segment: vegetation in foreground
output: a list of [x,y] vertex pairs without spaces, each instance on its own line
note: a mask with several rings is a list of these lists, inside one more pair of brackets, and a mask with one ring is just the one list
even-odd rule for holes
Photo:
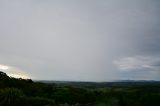
[[91,87],[87,87],[82,84],[81,85],[83,86],[64,85],[64,86],[56,84],[50,83],[34,82],[30,79],[18,79],[7,76],[7,74],[3,72],[0,72],[0,106],[160,106],[160,86],[159,84],[139,85],[130,86],[129,84],[125,86],[109,86],[97,87],[96,85]]

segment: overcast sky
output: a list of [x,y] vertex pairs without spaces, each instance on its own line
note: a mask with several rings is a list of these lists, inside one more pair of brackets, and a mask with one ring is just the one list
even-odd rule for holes
[[[123,80],[160,80],[160,0],[0,0],[0,60],[1,70],[10,73],[19,73],[21,72],[29,74],[32,79],[49,80],[62,80],[85,81],[100,81]],[[1,66],[6,66],[11,67],[6,69]]]

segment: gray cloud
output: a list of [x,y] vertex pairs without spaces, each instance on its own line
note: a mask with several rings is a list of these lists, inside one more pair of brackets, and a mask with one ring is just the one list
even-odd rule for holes
[[[160,32],[160,17],[159,13],[160,9],[159,6],[160,2],[156,0],[133,0],[135,1],[127,0],[97,0],[61,0],[63,1],[55,0],[51,1],[35,0],[12,0],[14,1],[1,0],[0,3],[0,64],[16,67],[21,70],[25,71],[33,76],[34,79],[68,80],[109,81],[107,80],[121,79],[127,76],[128,74],[124,72],[124,76],[121,76],[121,72],[115,66],[112,62],[116,59],[116,65],[121,64],[124,69],[123,63],[130,64],[130,67],[135,66],[141,69],[143,64],[141,65],[136,64],[136,62],[148,64],[153,67],[158,67],[159,63],[159,59],[150,63],[151,58],[155,59],[154,56],[158,56],[160,52],[159,36]],[[141,74],[147,74],[143,70]],[[125,58],[121,60],[124,57],[130,57],[129,59]],[[133,56],[141,56],[139,57],[131,57]],[[149,64],[144,62],[149,61]],[[133,76],[130,73],[129,76]],[[132,61],[134,64],[131,65]]]
[[160,61],[160,58],[156,57],[139,56],[138,56],[133,56],[135,57],[127,57],[117,60],[113,61],[113,62],[119,69],[124,70],[130,71],[135,70],[139,70],[154,71],[160,71],[160,63],[159,65]]
[[132,57],[128,57],[122,58],[118,60],[114,60],[113,62],[118,69],[124,74],[124,72],[128,73],[129,76],[128,77],[132,76],[133,78],[133,76],[137,79],[153,79],[158,78],[159,80],[160,70],[160,58],[156,56],[136,56]]

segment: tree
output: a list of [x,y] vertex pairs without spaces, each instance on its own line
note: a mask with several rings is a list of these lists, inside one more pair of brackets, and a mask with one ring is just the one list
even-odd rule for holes
[[0,72],[0,80],[4,80],[9,79],[9,75],[8,77],[7,74],[1,71]]

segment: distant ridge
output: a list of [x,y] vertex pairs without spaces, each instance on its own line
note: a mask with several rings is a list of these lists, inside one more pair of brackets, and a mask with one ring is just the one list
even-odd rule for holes
[[69,86],[82,87],[86,87],[93,88],[91,87],[95,88],[108,87],[126,87],[141,86],[147,86],[149,85],[154,86],[158,86],[156,85],[160,86],[160,81],[150,80],[120,80],[109,82],[86,82],[78,81],[80,82],[76,81],[55,81],[39,80],[39,81],[37,80],[36,82],[40,82],[50,84],[55,84],[61,86]]
[[114,81],[112,82],[160,82],[160,81],[156,80],[116,80]]

